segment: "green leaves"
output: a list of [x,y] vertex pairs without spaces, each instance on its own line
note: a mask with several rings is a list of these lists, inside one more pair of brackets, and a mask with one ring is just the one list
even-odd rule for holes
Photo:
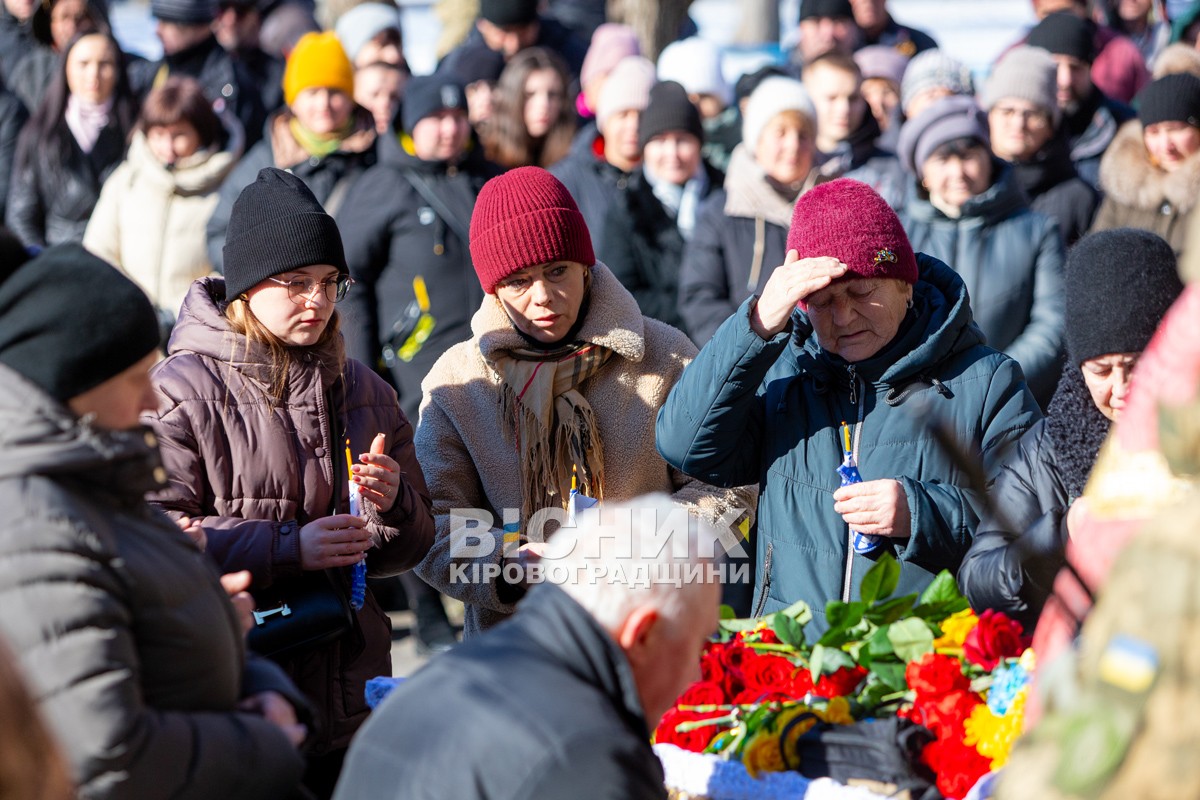
[[843,667],[852,667],[856,664],[849,654],[839,649],[818,645],[814,645],[809,667],[814,683],[818,680],[823,673],[832,673]]
[[[805,636],[802,624],[798,622],[783,611],[773,614],[770,626],[782,643],[797,648],[802,648],[805,643]],[[808,612],[810,617],[812,612]]]
[[897,657],[907,663],[916,659],[932,651],[934,638],[933,632],[927,623],[919,618],[907,618],[894,623],[888,627],[887,637],[892,646]]
[[900,564],[889,554],[883,554],[863,577],[860,587],[860,596],[862,601],[868,605],[890,597],[898,585],[900,574]]

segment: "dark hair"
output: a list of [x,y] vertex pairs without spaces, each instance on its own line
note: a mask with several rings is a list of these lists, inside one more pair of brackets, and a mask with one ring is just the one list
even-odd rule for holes
[[938,146],[930,153],[930,157],[946,158],[951,157],[962,157],[977,149],[990,153],[988,145],[977,137],[970,136],[953,139]]
[[22,130],[17,144],[16,161],[18,168],[35,160],[39,169],[50,175],[61,172],[76,142],[65,121],[65,113],[70,93],[66,78],[66,63],[73,49],[85,38],[98,35],[108,42],[116,62],[116,81],[113,91],[109,125],[115,127],[122,140],[126,140],[133,129],[136,117],[136,102],[128,82],[124,55],[117,41],[109,31],[82,33],[73,38],[60,54],[57,71],[49,83],[41,103],[34,111]]
[[739,104],[743,100],[748,98],[762,81],[769,77],[793,77],[788,71],[775,64],[768,64],[753,72],[743,74],[737,80],[734,87],[735,102]]
[[[50,20],[53,9],[57,4],[59,0],[42,0],[35,7],[30,23],[30,30],[34,38],[39,42],[48,46],[53,46],[53,41]],[[86,32],[109,32],[111,27],[107,11],[107,4],[102,0],[84,0],[86,14],[92,24],[92,28]]]
[[220,142],[224,136],[224,127],[206,96],[200,83],[194,79],[186,76],[171,76],[160,86],[151,91],[144,101],[137,123],[137,130],[145,135],[151,127],[173,125],[186,122],[194,128],[199,136],[201,149],[206,149]]
[[[569,88],[571,83],[564,61],[556,53],[540,47],[533,47],[521,51],[513,56],[501,74],[497,84],[495,106],[484,136],[484,144],[488,158],[506,168],[531,165],[547,167],[557,162],[569,152],[576,128],[575,99]],[[530,74],[548,69],[556,73],[562,86],[563,98],[558,117],[544,136],[537,139],[530,137],[525,124],[525,86]]]

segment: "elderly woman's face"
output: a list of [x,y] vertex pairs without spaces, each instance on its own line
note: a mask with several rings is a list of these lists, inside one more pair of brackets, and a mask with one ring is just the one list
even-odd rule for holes
[[993,152],[1000,158],[1010,161],[1023,161],[1031,159],[1054,135],[1053,121],[1050,110],[1024,99],[1007,97],[999,100],[988,113],[990,138]]
[[835,283],[809,296],[806,301],[808,317],[813,326],[820,347],[854,364],[873,357],[894,338],[907,311],[907,305],[912,296],[912,286],[904,281],[888,278],[856,278]]
[[1181,121],[1165,121],[1146,126],[1143,136],[1145,146],[1153,162],[1167,172],[1173,172],[1179,169],[1187,159],[1200,149],[1200,129]]
[[682,186],[697,173],[701,158],[701,143],[695,136],[685,131],[671,130],[654,137],[647,142],[643,152],[643,167],[655,177],[676,185]]
[[1120,353],[1101,356],[1085,361],[1081,366],[1084,379],[1093,401],[1097,408],[1109,421],[1116,421],[1124,409],[1129,393],[1131,378],[1139,353]]
[[552,343],[564,338],[577,321],[586,290],[586,274],[588,267],[578,262],[559,261],[519,270],[495,285],[495,293],[511,320],[520,331],[539,342]]
[[987,190],[991,183],[991,153],[980,144],[961,151],[948,153],[937,150],[927,159],[922,167],[922,183],[933,199],[941,204],[957,208],[973,197]]

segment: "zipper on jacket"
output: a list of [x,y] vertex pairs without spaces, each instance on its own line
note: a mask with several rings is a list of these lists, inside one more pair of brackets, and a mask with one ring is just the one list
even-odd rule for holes
[[773,542],[768,542],[764,561],[762,590],[760,594],[759,601],[752,615],[752,616],[757,617],[761,616],[766,603],[771,585],[771,571],[773,552]]
[[850,379],[849,399],[852,405],[858,406],[858,385],[859,379],[857,375],[856,368],[853,364],[848,366],[848,371]]

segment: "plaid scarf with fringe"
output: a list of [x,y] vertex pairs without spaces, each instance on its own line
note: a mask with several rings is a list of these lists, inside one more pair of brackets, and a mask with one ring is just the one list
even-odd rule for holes
[[534,512],[547,507],[567,508],[573,466],[577,472],[579,491],[590,497],[603,499],[603,448],[596,430],[596,421],[590,405],[576,387],[597,373],[613,354],[610,349],[590,343],[576,343],[553,351],[517,349],[507,351],[493,360],[493,365],[501,379],[502,415],[512,423],[504,427],[518,449],[522,488],[522,525],[527,524]]

